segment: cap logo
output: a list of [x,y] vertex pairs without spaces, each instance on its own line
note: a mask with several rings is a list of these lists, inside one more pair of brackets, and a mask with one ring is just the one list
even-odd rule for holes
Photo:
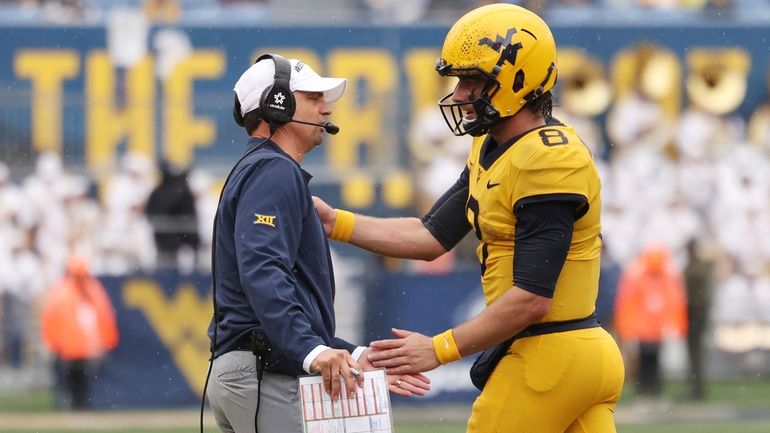
[[303,68],[304,66],[304,63],[300,61],[299,61],[295,64],[294,69],[298,74]]

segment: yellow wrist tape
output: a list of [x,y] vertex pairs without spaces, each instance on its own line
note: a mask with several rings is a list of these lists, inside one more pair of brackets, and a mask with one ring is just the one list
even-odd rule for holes
[[453,335],[452,328],[446,331],[433,337],[433,344],[434,350],[439,361],[442,365],[462,358],[456,345]]
[[330,237],[332,239],[343,242],[348,242],[352,235],[355,224],[355,214],[346,210],[335,209],[336,213],[336,219]]

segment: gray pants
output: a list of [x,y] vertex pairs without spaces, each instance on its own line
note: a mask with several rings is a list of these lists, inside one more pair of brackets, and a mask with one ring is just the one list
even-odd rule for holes
[[[213,364],[212,373],[207,392],[207,397],[211,405],[218,427],[225,433],[254,433],[254,415],[256,410],[258,383],[256,375],[256,357],[249,351],[231,351],[216,358]],[[263,376],[260,396],[261,400],[258,417],[258,433],[303,433],[303,428],[297,378],[283,375],[265,372]]]

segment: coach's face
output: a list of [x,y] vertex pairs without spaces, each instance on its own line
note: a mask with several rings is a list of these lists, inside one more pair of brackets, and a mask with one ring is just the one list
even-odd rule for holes
[[[296,120],[315,123],[325,123],[332,112],[330,104],[325,100],[323,92],[313,92],[295,91],[295,97],[297,105],[295,113],[293,117]],[[325,131],[323,127],[296,123],[290,123],[300,141],[308,145],[307,151],[321,144]]]

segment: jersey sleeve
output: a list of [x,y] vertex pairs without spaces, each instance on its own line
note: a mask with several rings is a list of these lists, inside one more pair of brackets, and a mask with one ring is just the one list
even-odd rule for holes
[[588,203],[592,193],[590,156],[568,148],[550,147],[543,145],[544,148],[535,153],[519,168],[518,173],[512,192],[513,209],[515,213],[522,205],[546,201],[559,201],[575,203],[576,219],[588,212]]
[[465,208],[469,192],[469,171],[467,166],[454,185],[443,194],[421,220],[427,229],[446,251],[450,250],[465,237],[471,228],[465,214]]
[[570,203],[556,200],[521,205],[516,213],[518,220],[515,233],[515,245],[513,265],[514,285],[532,293],[549,298],[553,297],[556,284],[567,257],[573,234],[573,208]]

